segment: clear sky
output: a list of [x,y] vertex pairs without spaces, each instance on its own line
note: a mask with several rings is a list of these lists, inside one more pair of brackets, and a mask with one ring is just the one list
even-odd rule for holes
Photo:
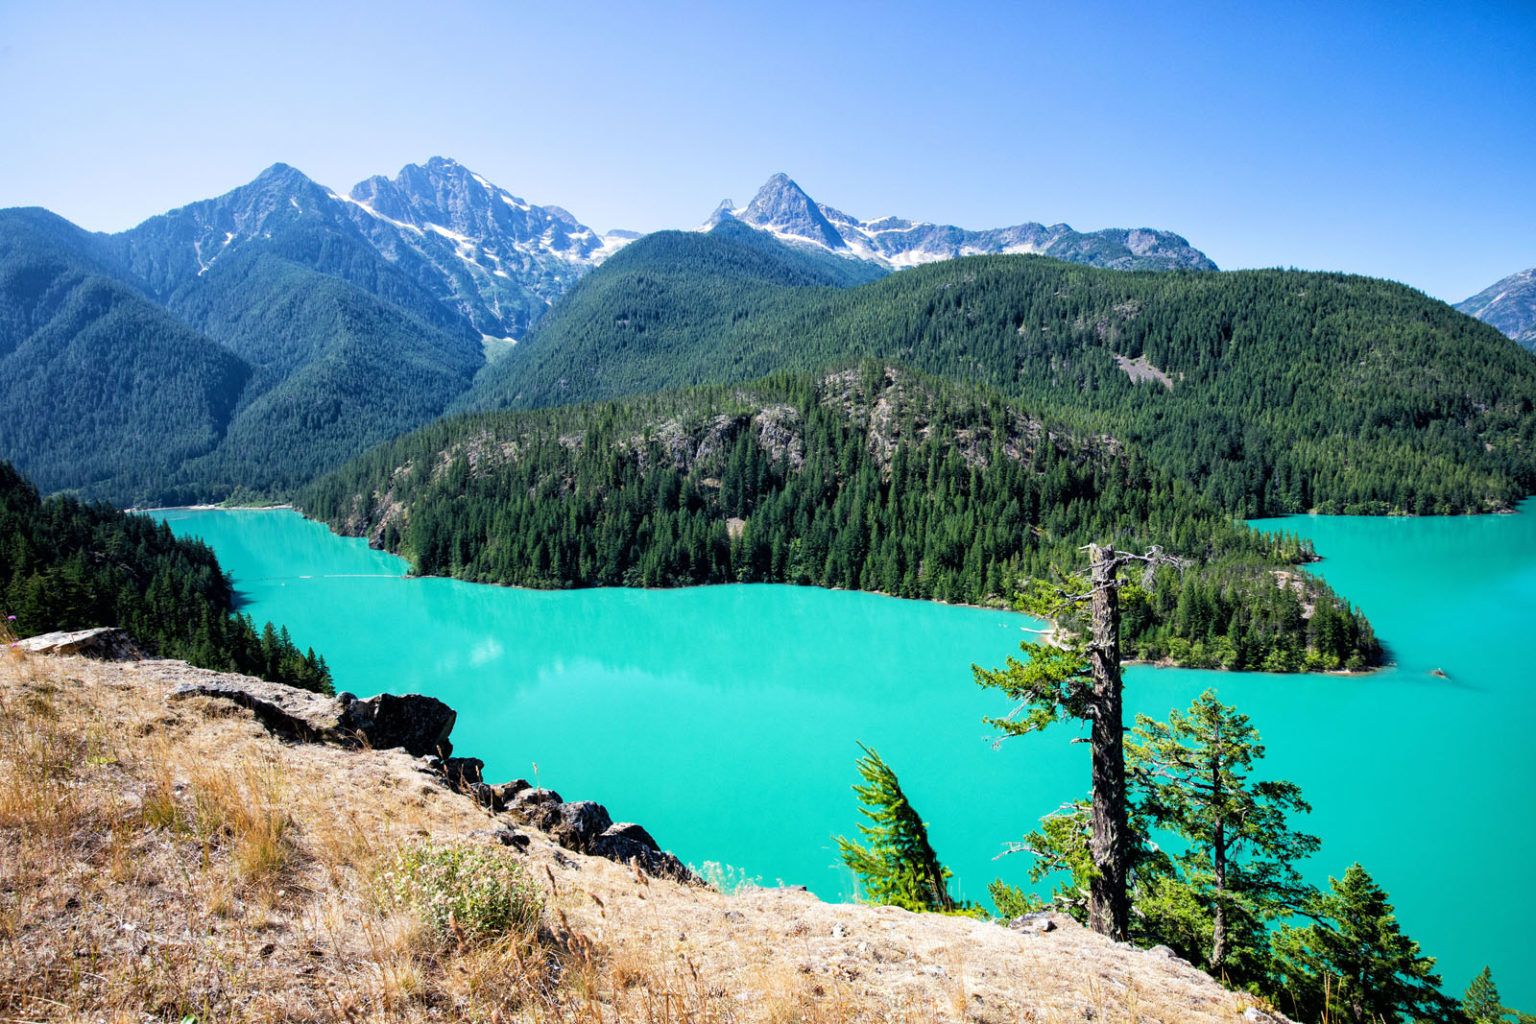
[[0,0],[0,205],[44,205],[90,229],[118,230],[165,209],[231,189],[279,160],[338,190],[434,154],[449,155],[532,202],[560,204],[597,229],[695,226],[725,196],[744,202],[773,171],[786,170],[816,198],[863,217],[894,214],[979,228],[1036,220],[1079,227],[1155,226],[1180,232],[1224,267],[1283,266],[1357,271],[1401,280],[1455,301],[1536,260],[1536,0],[1478,3],[1096,3],[624,2],[424,2],[86,3]]

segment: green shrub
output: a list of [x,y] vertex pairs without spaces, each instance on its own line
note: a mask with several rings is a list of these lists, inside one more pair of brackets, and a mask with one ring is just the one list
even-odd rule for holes
[[381,900],[387,907],[416,913],[431,932],[439,938],[470,942],[489,939],[508,933],[532,933],[539,921],[543,904],[542,895],[524,869],[500,850],[478,845],[426,841],[402,849],[376,879]]

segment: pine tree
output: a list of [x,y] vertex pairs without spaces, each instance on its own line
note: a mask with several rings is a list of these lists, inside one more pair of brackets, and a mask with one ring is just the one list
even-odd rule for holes
[[861,812],[871,823],[858,826],[868,845],[840,836],[835,839],[842,859],[859,878],[864,898],[870,903],[897,906],[914,911],[950,911],[957,908],[947,889],[947,880],[952,873],[941,865],[928,839],[927,826],[909,802],[894,771],[876,752],[860,743],[863,756],[855,764],[866,784],[852,787],[863,805]]
[[1402,1021],[1455,1021],[1461,1014],[1457,1003],[1440,992],[1441,979],[1434,971],[1434,959],[1423,955],[1418,944],[1402,932],[1386,893],[1357,862],[1339,879],[1330,879],[1331,891],[1318,897],[1307,911],[1317,922],[1303,928],[1283,927],[1275,940],[1274,978],[1280,1002],[1290,1001],[1290,1015],[1299,1019],[1345,1021],[1354,1024],[1395,1024]]
[[1289,828],[1286,815],[1311,811],[1294,783],[1251,781],[1250,768],[1265,755],[1257,733],[1246,716],[1218,701],[1210,689],[1192,703],[1187,713],[1172,711],[1166,724],[1141,715],[1126,752],[1133,781],[1141,795],[1140,808],[1152,822],[1179,835],[1188,844],[1178,859],[1186,880],[1209,915],[1209,940],[1204,956],[1210,972],[1252,981],[1261,975],[1267,946],[1266,923],[1293,912],[1312,894],[1294,865],[1317,850],[1319,840]]
[[1489,967],[1485,966],[1469,985],[1461,1004],[1461,1011],[1468,1024],[1536,1024],[1536,1018],[1504,1006]]
[[[1058,623],[1056,644],[1022,643],[1025,662],[1010,657],[1002,669],[989,670],[973,665],[976,682],[984,687],[999,689],[1018,704],[1008,716],[985,719],[1007,738],[1036,732],[1063,718],[1086,722],[1090,728],[1092,786],[1089,811],[1089,849],[1093,866],[1089,877],[1088,924],[1091,929],[1120,942],[1128,938],[1130,921],[1129,876],[1132,850],[1124,757],[1123,690],[1120,660],[1119,572],[1127,564],[1142,563],[1150,576],[1160,564],[1178,564],[1155,547],[1144,556],[1090,543],[1087,593],[1071,597],[1063,587],[1036,588],[1025,600],[1034,611]],[[1068,632],[1062,624],[1084,600],[1090,607],[1087,636]]]

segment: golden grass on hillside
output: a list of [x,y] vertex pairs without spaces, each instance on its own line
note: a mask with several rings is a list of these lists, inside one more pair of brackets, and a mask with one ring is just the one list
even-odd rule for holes
[[[982,922],[822,903],[805,894],[747,887],[736,895],[645,878],[627,867],[567,853],[536,833],[528,853],[518,854],[487,839],[488,813],[424,775],[405,754],[281,743],[233,706],[205,699],[167,703],[168,689],[199,672],[177,663],[101,664],[73,658],[0,657],[0,1021],[546,1021],[579,1024],[838,1024],[959,1021],[1238,1021],[1246,1004],[1192,970],[1150,960],[1074,928],[1031,939]],[[428,872],[417,876],[430,898],[381,899],[380,879],[398,871],[412,851],[448,850],[476,873]],[[469,918],[484,911],[501,925],[479,930]],[[484,887],[482,874],[501,876],[507,888]]]

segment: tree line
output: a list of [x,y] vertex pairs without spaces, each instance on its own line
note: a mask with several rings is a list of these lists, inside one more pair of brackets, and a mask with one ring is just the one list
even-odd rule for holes
[[[673,258],[681,242],[657,236],[639,241],[573,291],[518,351],[487,374],[498,386],[478,386],[470,401],[527,408],[608,398],[711,382],[743,381],[782,371],[811,372],[859,358],[894,360],[954,381],[988,385],[1083,434],[1110,434],[1229,513],[1247,517],[1303,511],[1374,514],[1479,512],[1506,506],[1536,490],[1536,363],[1499,332],[1405,286],[1361,276],[1290,271],[1126,273],[1019,255],[977,257],[914,268],[856,288],[793,288],[724,274],[741,242],[715,233],[688,240],[689,262]],[[1133,381],[1115,358],[1146,359],[1171,385]]]
[[143,515],[123,513],[105,504],[87,504],[62,495],[44,499],[13,467],[0,461],[0,605],[11,631],[21,637],[57,630],[119,625],[150,652],[214,670],[240,672],[320,692],[331,691],[331,676],[323,658],[310,649],[300,651],[286,631],[267,623],[259,631],[250,617],[234,611],[233,592],[211,549],[200,542],[177,539],[166,525]]

